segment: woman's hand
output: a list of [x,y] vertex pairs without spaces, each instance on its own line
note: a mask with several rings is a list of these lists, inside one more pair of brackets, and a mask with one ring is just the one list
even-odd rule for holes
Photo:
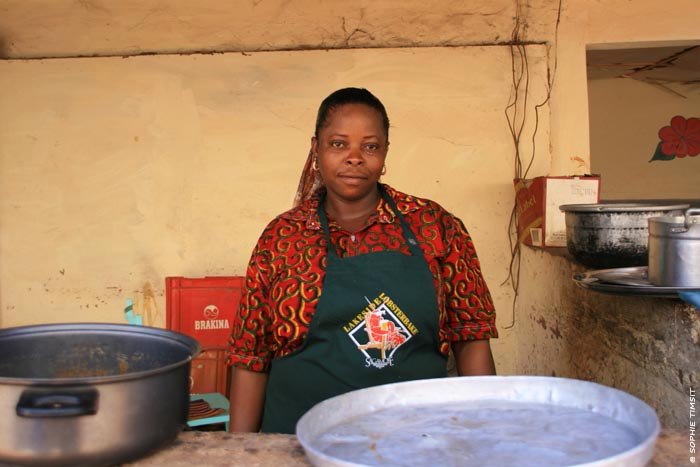
[[250,371],[242,368],[234,367],[232,371],[231,383],[229,396],[230,398],[230,415],[229,432],[255,432],[259,431],[262,419],[262,414],[264,405],[265,391],[268,375],[269,374]]
[[452,343],[452,348],[455,359],[457,372],[461,376],[495,375],[496,373],[494,362],[490,347],[490,341],[487,339],[483,340],[461,341]]

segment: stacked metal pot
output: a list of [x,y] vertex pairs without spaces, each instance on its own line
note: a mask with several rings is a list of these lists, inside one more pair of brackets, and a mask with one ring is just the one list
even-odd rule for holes
[[567,204],[560,207],[565,216],[568,251],[576,261],[590,268],[601,269],[648,266],[648,280],[653,285],[669,287],[700,287],[700,209],[691,207],[686,204],[632,203]]
[[649,226],[648,279],[653,285],[672,287],[700,287],[700,208],[690,208],[681,216],[666,216],[650,218],[648,222]]

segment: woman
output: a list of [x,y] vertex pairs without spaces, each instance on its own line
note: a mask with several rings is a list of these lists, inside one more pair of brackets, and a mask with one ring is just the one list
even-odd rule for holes
[[333,93],[321,103],[307,163],[297,198],[299,205],[275,218],[266,228],[255,247],[246,275],[246,288],[232,334],[229,363],[234,366],[231,388],[231,430],[293,433],[298,418],[318,401],[352,390],[385,383],[446,376],[446,360],[451,346],[459,375],[496,374],[488,338],[497,336],[494,308],[470,238],[461,222],[432,201],[412,197],[378,182],[386,170],[389,122],[384,105],[366,89],[346,88]]

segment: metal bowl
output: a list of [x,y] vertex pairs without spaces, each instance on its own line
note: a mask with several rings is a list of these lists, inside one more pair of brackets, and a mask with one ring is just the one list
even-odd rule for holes
[[653,409],[640,400],[622,391],[587,381],[550,377],[510,376],[486,376],[431,379],[377,386],[347,393],[319,403],[304,415],[297,424],[296,435],[312,464],[317,466],[428,465],[501,466],[505,465],[560,466],[567,465],[624,466],[643,466],[650,460],[661,427]]
[[590,268],[600,269],[641,266],[648,265],[648,219],[652,217],[681,215],[690,205],[687,204],[631,203],[619,203],[576,204],[562,205],[559,209],[565,213],[567,248],[574,260]]

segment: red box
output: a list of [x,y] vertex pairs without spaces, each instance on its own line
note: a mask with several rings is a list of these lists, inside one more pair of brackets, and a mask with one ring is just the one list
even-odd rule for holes
[[222,349],[213,349],[209,350],[205,350],[196,358],[192,362],[190,376],[190,393],[195,394],[201,394],[217,392],[223,395],[228,395],[229,379],[230,375],[226,363],[227,351]]
[[588,175],[586,176],[561,176],[555,177],[545,176],[532,179],[515,179],[514,183],[516,194],[516,209],[518,220],[518,238],[521,243],[535,247],[566,247],[566,235],[565,214],[559,210],[559,206],[567,204],[593,204],[599,202],[600,175]]
[[203,349],[227,349],[233,320],[238,308],[244,282],[244,277],[208,277],[200,278],[166,277],[166,324],[167,328],[193,337],[198,340]]

